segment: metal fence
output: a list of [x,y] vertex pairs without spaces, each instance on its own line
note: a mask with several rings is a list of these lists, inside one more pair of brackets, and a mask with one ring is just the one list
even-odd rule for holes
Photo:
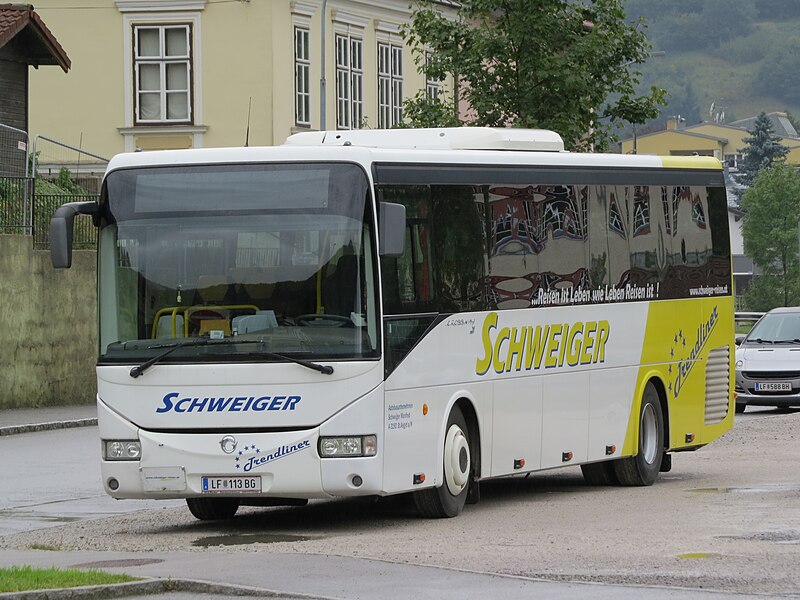
[[[49,247],[49,222],[56,209],[64,203],[97,200],[103,175],[108,159],[76,147],[42,136],[36,136],[29,147],[27,132],[0,123],[0,234],[33,235],[35,248],[45,248]],[[74,248],[83,249],[96,247],[96,231],[89,217],[81,216],[75,219]]]
[[[108,159],[79,148],[40,135],[34,138],[32,149],[32,170],[36,175],[34,186],[31,219],[35,248],[49,248],[49,222],[56,209],[63,204],[70,202],[93,201],[98,200],[102,178]],[[90,249],[96,247],[97,232],[89,216],[77,216],[74,223],[73,246],[77,249]]]
[[4,124],[0,124],[0,234],[26,234],[30,232],[31,224],[28,217],[31,194],[31,187],[28,172],[29,163],[28,144],[28,136],[26,132]]
[[[41,249],[49,249],[49,226],[50,220],[58,207],[68,202],[97,201],[97,194],[82,195],[68,194],[36,194],[35,199],[33,221],[34,248]],[[82,215],[77,215],[74,220],[73,249],[96,249],[97,237],[97,229],[93,224],[90,216]]]

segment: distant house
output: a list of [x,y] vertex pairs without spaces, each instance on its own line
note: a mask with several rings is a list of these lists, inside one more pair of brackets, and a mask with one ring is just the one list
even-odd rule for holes
[[25,131],[28,131],[28,66],[37,68],[41,65],[59,65],[66,73],[70,67],[70,60],[65,51],[31,5],[19,4],[0,4],[0,123]]
[[37,68],[41,65],[59,65],[66,73],[70,67],[70,60],[62,47],[30,4],[0,4],[0,159],[0,176],[17,176],[24,174],[25,160],[27,153],[27,135],[29,120],[29,66]]
[[[653,154],[671,156],[691,155],[714,156],[724,163],[727,168],[736,169],[743,156],[743,150],[746,145],[744,138],[750,137],[750,131],[755,121],[755,117],[726,124],[709,122],[683,127],[677,119],[669,119],[665,130],[655,132],[626,139],[621,142],[621,153],[633,153],[644,154]],[[776,134],[783,138],[781,143],[790,149],[786,160],[791,164],[800,165],[800,137],[788,119],[786,113],[773,112],[768,114]]]
[[743,296],[745,291],[754,277],[760,274],[760,270],[754,263],[751,258],[745,255],[742,232],[742,214],[741,210],[735,207],[729,206],[728,211],[730,241],[733,267],[734,289],[734,295],[737,299]]

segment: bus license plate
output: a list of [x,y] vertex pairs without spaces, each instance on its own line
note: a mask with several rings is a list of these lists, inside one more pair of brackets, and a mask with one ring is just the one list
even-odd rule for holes
[[757,382],[755,385],[755,391],[785,391],[789,392],[792,391],[791,382]]
[[260,476],[243,477],[245,476],[219,477],[205,476],[201,478],[202,492],[205,493],[261,493],[261,480]]

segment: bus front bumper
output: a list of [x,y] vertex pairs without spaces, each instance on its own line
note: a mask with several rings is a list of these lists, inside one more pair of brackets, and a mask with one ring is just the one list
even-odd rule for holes
[[379,456],[336,458],[320,458],[318,448],[319,428],[311,430],[275,433],[208,434],[194,433],[159,433],[137,430],[142,452],[140,460],[102,460],[101,469],[104,488],[113,498],[181,498],[211,495],[219,497],[264,498],[272,497],[305,499],[347,496],[380,495],[382,491],[381,463]]

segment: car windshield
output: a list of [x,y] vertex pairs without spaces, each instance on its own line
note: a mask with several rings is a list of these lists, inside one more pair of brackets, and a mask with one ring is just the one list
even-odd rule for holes
[[785,343],[796,342],[800,343],[800,312],[776,312],[766,314],[753,328],[747,337],[747,342],[764,343]]
[[109,173],[105,188],[104,221],[100,235],[100,362],[145,361],[162,352],[166,344],[194,339],[229,340],[233,343],[182,344],[163,358],[163,362],[248,361],[281,360],[280,355],[309,360],[376,357],[379,344],[372,220],[366,175],[358,166],[343,164],[276,164],[131,169]]

